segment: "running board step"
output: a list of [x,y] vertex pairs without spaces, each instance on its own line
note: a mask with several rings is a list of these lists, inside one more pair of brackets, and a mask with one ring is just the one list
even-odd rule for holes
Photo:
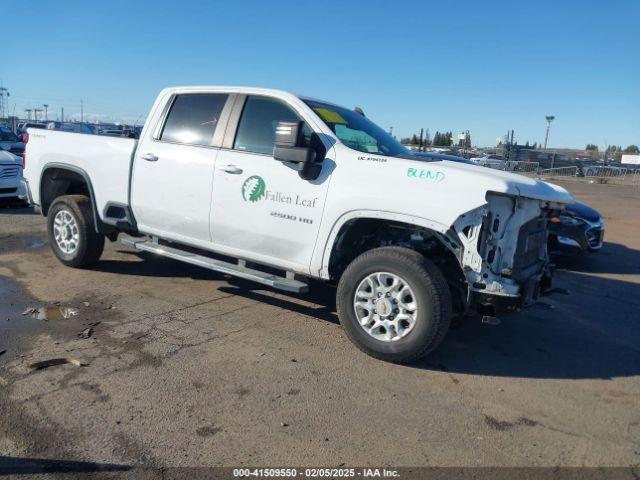
[[237,264],[226,262],[164,245],[159,244],[149,240],[126,237],[120,240],[121,243],[131,246],[139,250],[151,252],[169,258],[205,268],[222,273],[249,280],[281,290],[294,293],[303,293],[308,291],[308,284],[288,277],[283,277],[253,269],[247,268],[242,260]]

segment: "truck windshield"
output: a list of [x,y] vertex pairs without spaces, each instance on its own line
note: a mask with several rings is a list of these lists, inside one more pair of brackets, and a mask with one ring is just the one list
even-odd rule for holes
[[342,143],[355,150],[366,153],[397,157],[411,156],[411,152],[376,124],[357,112],[330,104],[306,99],[302,99],[323,121],[335,134]]

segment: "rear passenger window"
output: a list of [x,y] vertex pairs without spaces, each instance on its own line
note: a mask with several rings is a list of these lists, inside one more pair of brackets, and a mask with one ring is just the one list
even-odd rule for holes
[[169,112],[160,136],[160,140],[187,144],[208,146],[212,144],[213,135],[228,95],[224,94],[183,94],[176,97]]
[[[249,96],[246,101],[236,135],[234,146],[236,150],[268,154],[273,154],[276,127],[279,121],[296,122],[302,119],[290,108],[280,101],[263,97]],[[311,135],[311,131],[305,123],[304,131],[306,144]]]

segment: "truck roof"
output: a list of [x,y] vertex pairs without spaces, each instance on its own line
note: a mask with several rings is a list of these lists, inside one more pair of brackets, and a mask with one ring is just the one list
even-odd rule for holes
[[162,93],[176,94],[194,92],[224,92],[248,94],[277,96],[284,97],[292,97],[302,100],[315,101],[338,106],[337,104],[324,100],[304,95],[297,94],[282,90],[258,87],[236,86],[225,86],[203,85],[201,86],[181,86],[169,87],[162,90]]

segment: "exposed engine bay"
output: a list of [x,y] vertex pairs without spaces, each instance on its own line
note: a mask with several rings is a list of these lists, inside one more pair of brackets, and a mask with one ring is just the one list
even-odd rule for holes
[[547,249],[547,230],[548,220],[552,213],[560,209],[560,205],[524,197],[487,193],[487,204],[459,217],[448,234],[449,239],[454,235],[461,246],[455,253],[462,267],[468,284],[470,300],[474,296],[478,302],[496,305],[496,299],[488,300],[492,296],[511,298],[517,302],[507,302],[513,310],[535,301],[541,288],[545,288],[550,281],[549,260]]

